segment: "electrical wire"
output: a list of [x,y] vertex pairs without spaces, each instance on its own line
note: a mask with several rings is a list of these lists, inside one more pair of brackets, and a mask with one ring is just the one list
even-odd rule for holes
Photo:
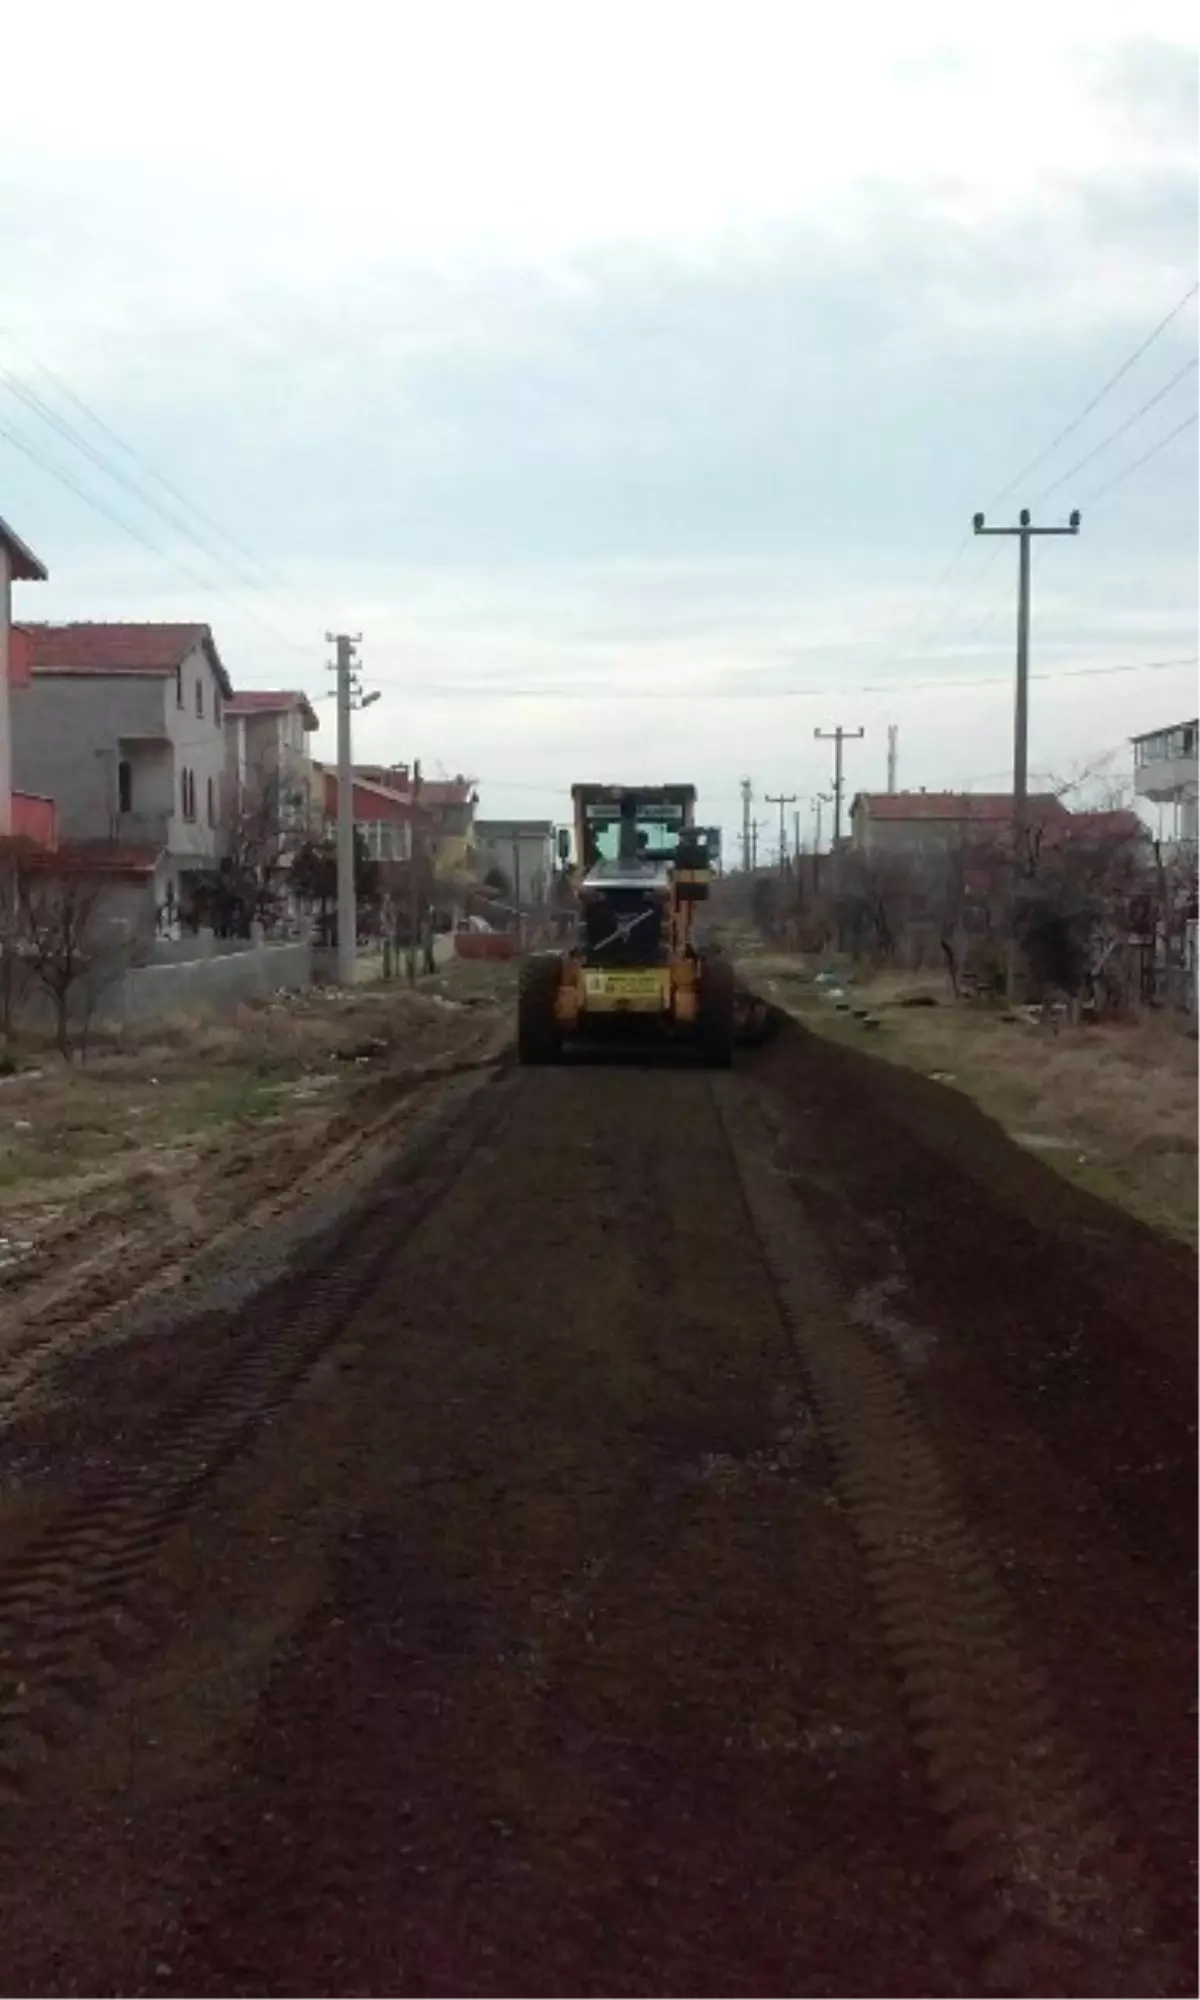
[[1078,429],[1173,322],[1200,290],[1200,281],[1196,281],[1075,417],[1059,431],[989,504],[988,512],[1002,503]]
[[290,598],[294,587],[274,572],[145,458],[59,375],[40,359],[34,351],[5,325],[0,324],[0,335],[29,360],[38,371],[99,430],[133,462],[198,520],[204,524],[239,556],[259,571]]
[[0,436],[37,466],[118,527],[205,592],[214,596],[241,615],[254,617],[268,630],[276,641],[291,650],[308,654],[309,649],[278,631],[251,606],[238,605],[224,594],[214,582],[188,566],[150,537],[51,460],[46,458],[19,434],[0,423]]
[[1183,433],[1197,423],[1199,413],[1193,413],[1167,435],[1159,439],[1152,447],[1114,476],[1111,480],[1088,496],[1081,504],[1085,507],[1092,507],[1123,483]]
[[1038,496],[1038,504],[1057,491],[1120,438],[1143,416],[1161,402],[1180,381],[1198,368],[1197,359],[1193,357],[1160,389],[1064,474],[1056,480]]

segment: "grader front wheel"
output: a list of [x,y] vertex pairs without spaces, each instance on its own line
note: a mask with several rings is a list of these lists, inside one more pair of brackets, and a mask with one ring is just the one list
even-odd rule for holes
[[732,1064],[735,1036],[735,980],[732,966],[720,958],[708,958],[702,964],[697,1023],[697,1044],[701,1060],[710,1067],[727,1068]]
[[561,976],[561,962],[555,954],[545,954],[527,958],[520,968],[518,992],[518,1020],[517,1043],[518,1059],[522,1065],[548,1064],[557,1060],[561,1052],[561,1039],[556,1017],[555,1004]]

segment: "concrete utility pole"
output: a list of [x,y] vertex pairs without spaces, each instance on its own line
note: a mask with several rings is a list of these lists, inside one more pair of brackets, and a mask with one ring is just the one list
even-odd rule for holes
[[786,873],[787,865],[787,852],[785,810],[788,805],[795,805],[798,795],[764,795],[765,803],[779,805],[779,863],[781,874]]
[[[1028,697],[1031,569],[1031,542],[1034,535],[1077,536],[1082,521],[1078,509],[1071,512],[1067,526],[1038,527],[1031,524],[1030,509],[1022,509],[1016,527],[987,527],[982,511],[973,517],[974,535],[1011,536],[1019,537],[1019,569],[1014,727],[1012,860],[1014,901],[1023,876],[1028,818]],[[1008,960],[1008,993],[1013,998],[1017,981],[1017,957],[1015,936],[1010,936]]]
[[410,830],[409,897],[409,937],[408,958],[409,984],[415,984],[421,941],[421,912],[420,901],[423,884],[421,863],[424,857],[424,843],[418,827],[422,778],[420,758],[414,760],[411,785],[412,819]]
[[1026,828],[1028,785],[1028,694],[1031,566],[1031,541],[1034,536],[1078,535],[1082,517],[1077,509],[1071,513],[1068,526],[1037,527],[1031,524],[1030,510],[1022,509],[1016,527],[986,527],[984,513],[977,513],[972,521],[976,536],[1014,536],[1019,538],[1019,568],[1014,741],[1013,828],[1014,856],[1019,858]]
[[895,794],[897,787],[897,754],[898,726],[893,724],[888,727],[887,791],[889,795]]
[[753,794],[752,781],[744,778],[741,783],[742,817],[742,865],[744,873],[749,873],[751,866],[751,821]]
[[351,985],[355,980],[357,956],[357,926],[351,714],[355,707],[363,708],[379,698],[377,694],[362,697],[356,673],[356,651],[362,635],[326,634],[327,641],[336,644],[336,658],[333,664],[336,675],[338,788],[337,836],[337,976],[340,984]]
[[851,731],[839,726],[832,732],[826,732],[819,729],[814,729],[814,739],[819,740],[832,740],[835,744],[835,770],[833,795],[835,810],[835,816],[833,848],[835,853],[841,841],[842,811],[842,801],[844,785],[843,770],[843,746],[846,741],[863,739],[865,732],[863,728]]

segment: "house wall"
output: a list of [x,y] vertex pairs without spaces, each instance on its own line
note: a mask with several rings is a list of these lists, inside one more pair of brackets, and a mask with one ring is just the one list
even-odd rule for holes
[[121,738],[165,736],[165,681],[143,675],[91,677],[35,675],[28,687],[14,690],[11,700],[13,780],[17,788],[56,799],[61,839],[109,839],[116,836],[116,749]]
[[[219,819],[226,751],[224,725],[219,709],[220,693],[214,674],[202,648],[196,648],[181,665],[182,706],[178,700],[174,679],[165,684],[164,695],[167,732],[174,753],[173,812],[168,844],[172,855],[184,868],[209,865],[219,849],[217,827],[209,824],[207,809],[208,785],[212,783],[215,817]],[[196,813],[194,821],[185,821],[182,811],[182,773],[186,768],[194,774]],[[196,716],[195,688],[198,682],[203,689],[203,717]]]
[[481,880],[494,870],[499,870],[515,892],[518,886],[515,878],[519,866],[519,886],[522,902],[543,901],[548,893],[553,871],[553,832],[502,822],[477,821],[475,828],[476,847],[475,870]]
[[6,836],[12,832],[11,800],[13,780],[9,676],[9,638],[11,626],[11,560],[7,547],[0,543],[0,836]]

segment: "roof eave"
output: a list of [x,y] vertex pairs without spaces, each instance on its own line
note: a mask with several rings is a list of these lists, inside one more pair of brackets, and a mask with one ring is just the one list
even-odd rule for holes
[[0,540],[10,556],[12,578],[17,581],[48,581],[48,569],[22,539],[0,517]]

